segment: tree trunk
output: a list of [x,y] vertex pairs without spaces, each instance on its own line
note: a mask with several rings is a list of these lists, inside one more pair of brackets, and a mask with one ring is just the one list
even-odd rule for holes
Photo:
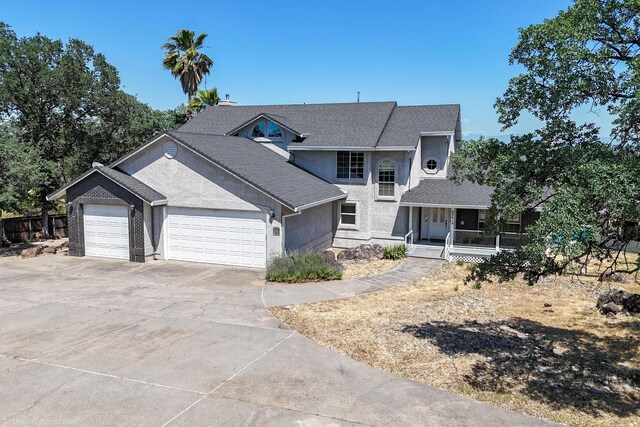
[[4,229],[4,226],[2,216],[2,212],[0,209],[0,248],[10,246],[10,243],[6,237]]
[[44,206],[46,206],[46,204],[42,204],[45,205],[42,207],[41,214],[42,221],[41,232],[41,238],[49,238],[48,224],[49,220],[49,216],[48,209]]

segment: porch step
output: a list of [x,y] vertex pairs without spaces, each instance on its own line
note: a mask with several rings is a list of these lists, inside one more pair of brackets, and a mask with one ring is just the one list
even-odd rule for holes
[[410,248],[407,255],[410,257],[422,258],[435,259],[444,259],[444,247],[434,246],[421,246],[415,245]]

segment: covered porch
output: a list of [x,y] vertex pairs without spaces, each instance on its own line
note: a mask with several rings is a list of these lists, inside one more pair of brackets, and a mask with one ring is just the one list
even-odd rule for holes
[[505,231],[496,235],[485,231],[486,210],[489,209],[493,188],[469,183],[459,186],[446,179],[424,179],[418,186],[402,196],[401,205],[407,209],[408,221],[405,240],[410,256],[451,260],[460,260],[477,262],[502,250],[514,249],[524,241],[522,215],[508,220]]

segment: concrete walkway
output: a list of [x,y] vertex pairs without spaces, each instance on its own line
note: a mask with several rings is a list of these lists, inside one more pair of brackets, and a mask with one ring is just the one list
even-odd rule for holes
[[348,298],[360,294],[375,292],[397,285],[411,282],[426,276],[441,265],[443,261],[430,259],[414,258],[406,258],[399,266],[389,272],[369,277],[317,283],[289,284],[267,284],[264,289],[264,302],[267,307],[308,303],[328,300]]
[[[273,304],[322,299],[310,285],[263,288],[263,271],[171,262],[154,262],[141,265],[115,260],[76,258],[56,255],[27,260],[0,260],[0,425],[135,425],[146,426],[185,425],[351,426],[356,425],[385,426],[440,425],[444,426],[511,425],[540,425],[544,422],[400,378],[335,353],[286,328],[266,308],[263,301]],[[431,264],[414,264],[412,260],[389,274],[361,281],[337,282],[324,289],[330,299],[383,288],[429,271]]]

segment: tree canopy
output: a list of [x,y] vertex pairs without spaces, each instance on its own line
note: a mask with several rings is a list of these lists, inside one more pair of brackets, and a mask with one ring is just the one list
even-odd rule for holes
[[[46,200],[46,195],[71,178],[89,168],[93,161],[108,162],[120,156],[159,131],[176,127],[172,113],[155,111],[120,89],[120,80],[117,70],[89,45],[77,39],[71,39],[66,43],[38,34],[32,37],[17,37],[8,25],[0,22],[0,121],[9,131],[0,134],[1,142],[18,157],[25,156],[30,161],[16,163],[14,167],[23,169],[19,172],[1,176],[3,195],[6,199],[19,199],[22,207],[30,205],[41,209],[44,216],[54,205]],[[6,159],[14,155],[4,158],[0,157],[0,170],[8,168]],[[24,185],[28,183],[30,189],[25,193]],[[9,194],[8,188],[16,189]]]
[[212,59],[201,51],[205,39],[208,35],[204,33],[195,36],[194,31],[183,29],[177,32],[176,35],[169,37],[168,41],[162,45],[162,49],[166,50],[163,60],[163,66],[170,71],[173,76],[180,80],[183,92],[188,96],[189,102],[197,91],[203,77],[209,74],[213,63]]
[[220,100],[218,93],[217,88],[209,89],[199,90],[191,100],[189,101],[188,108],[196,113],[199,112],[208,106],[213,106],[218,104]]
[[[521,30],[518,41],[509,58],[510,64],[520,64],[526,71],[511,79],[508,88],[495,104],[501,123],[506,130],[516,124],[523,113],[528,112],[541,121],[541,127],[530,134],[514,136],[507,143],[494,139],[482,139],[466,142],[456,154],[453,161],[456,181],[468,180],[496,187],[489,213],[491,230],[500,232],[504,219],[510,215],[533,209],[541,211],[540,219],[526,229],[526,243],[514,251],[501,252],[473,269],[469,279],[483,282],[495,275],[500,279],[509,279],[522,272],[531,284],[547,275],[583,272],[591,259],[603,260],[607,266],[599,274],[622,270],[636,273],[639,267],[620,262],[626,243],[640,235],[640,144],[638,131],[640,124],[640,60],[637,55],[640,48],[640,0],[575,0],[574,4],[554,18]],[[576,123],[576,109],[589,107],[593,114],[606,111],[613,118],[612,131],[606,140],[602,137],[600,128],[591,122]]]

